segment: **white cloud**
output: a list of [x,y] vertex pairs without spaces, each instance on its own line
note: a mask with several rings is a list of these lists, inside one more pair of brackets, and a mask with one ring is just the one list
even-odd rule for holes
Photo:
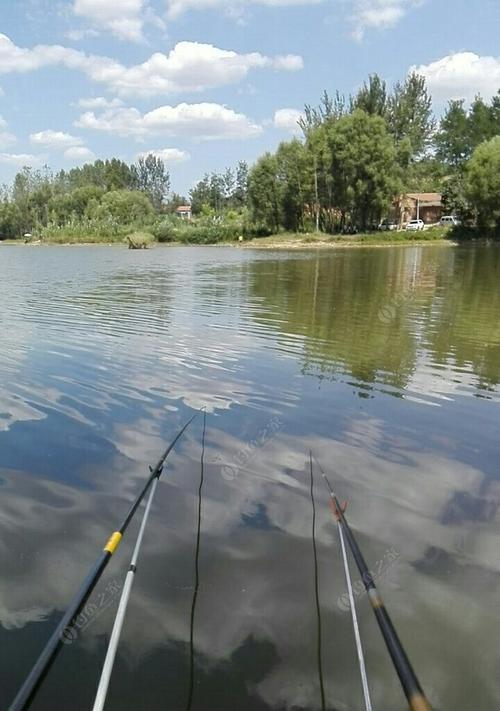
[[6,121],[0,114],[0,148],[5,148],[11,145],[17,141],[17,139],[15,135],[11,133],[7,130],[8,126]]
[[122,65],[106,57],[87,55],[81,51],[59,45],[38,45],[31,49],[19,47],[12,42],[8,36],[0,33],[0,73],[21,73],[36,70],[47,66],[62,65],[68,68],[82,71],[97,81],[104,81],[106,76],[119,72],[123,69]]
[[45,147],[49,149],[62,150],[75,146],[81,146],[83,142],[81,138],[72,135],[64,132],[50,129],[31,134],[29,138],[32,144]]
[[123,103],[120,99],[116,98],[110,100],[103,97],[91,97],[89,98],[83,98],[78,101],[78,106],[84,109],[92,110],[97,109],[105,109],[118,107],[123,105]]
[[87,28],[85,29],[77,29],[69,30],[65,32],[65,36],[72,41],[78,42],[88,37],[95,37],[99,35],[98,31],[94,29]]
[[140,139],[155,135],[174,136],[187,136],[200,140],[246,138],[258,135],[262,130],[261,126],[254,123],[246,116],[219,104],[211,103],[192,104],[182,103],[176,106],[164,105],[144,114],[132,107],[109,109],[98,115],[94,112],[85,112],[76,123],[77,127],[101,131]]
[[283,7],[313,5],[323,2],[323,0],[167,0],[167,13],[170,19],[175,19],[188,10],[194,10],[221,9],[228,15],[236,18],[240,18],[245,9],[252,5],[256,5],[272,7]]
[[244,54],[218,48],[212,45],[193,42],[180,42],[167,54],[157,52],[143,63],[128,68],[122,67],[120,71],[110,73],[99,80],[106,82],[110,88],[122,95],[139,95],[144,96],[175,93],[196,92],[237,83],[245,79],[252,69],[267,68],[274,68],[278,70],[294,71],[303,67],[303,58],[293,55],[270,58],[256,52]]
[[153,149],[139,153],[136,158],[145,158],[151,154],[158,158],[159,158],[167,164],[182,162],[184,162],[190,159],[190,155],[188,152],[175,148],[164,148],[162,149]]
[[167,54],[156,52],[144,63],[127,67],[107,57],[86,54],[81,51],[57,45],[39,45],[31,49],[17,47],[6,35],[0,34],[0,73],[25,72],[52,65],[61,65],[84,73],[93,81],[107,85],[109,89],[123,95],[149,96],[163,94],[201,91],[239,82],[245,78],[252,69],[263,68],[285,71],[295,71],[302,68],[304,62],[300,56],[292,55],[268,57],[257,52],[244,54],[218,48],[212,45],[193,42],[180,42]]
[[289,132],[297,135],[301,133],[301,130],[298,124],[299,119],[303,117],[302,112],[296,109],[290,108],[283,108],[275,112],[273,121],[275,128]]
[[278,70],[291,71],[297,71],[303,69],[304,65],[303,58],[298,55],[288,54],[290,55],[279,55],[274,58],[273,63],[274,68]]
[[37,167],[42,165],[47,157],[44,155],[22,154],[0,153],[0,164],[8,165],[16,167],[21,167],[26,166]]
[[486,56],[480,56],[471,52],[459,52],[444,57],[427,65],[412,67],[410,71],[415,71],[425,76],[431,95],[436,103],[442,103],[448,100],[457,99],[464,99],[469,103],[478,92],[486,99],[490,99],[497,91],[500,86],[500,57]]
[[71,161],[76,162],[90,162],[95,160],[95,154],[91,150],[84,146],[75,146],[68,147],[64,152],[64,158]]
[[353,26],[353,35],[356,40],[362,40],[367,30],[372,29],[380,30],[393,28],[413,7],[421,4],[421,0],[352,0],[353,9],[352,7],[351,19]]
[[142,40],[144,0],[75,0],[73,8],[75,14],[88,20],[98,27],[107,29],[120,39],[138,42]]

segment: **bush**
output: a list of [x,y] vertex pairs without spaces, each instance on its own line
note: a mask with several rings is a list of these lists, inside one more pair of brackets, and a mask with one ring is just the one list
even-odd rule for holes
[[119,221],[122,224],[145,224],[151,221],[154,214],[154,210],[150,199],[142,192],[127,190],[116,190],[104,194],[99,203],[95,207],[93,217],[100,219],[111,219]]
[[[159,242],[171,242],[177,240],[176,233],[176,229],[177,225],[170,219],[164,219],[152,225],[151,231],[155,239]],[[174,219],[178,221],[178,218],[174,218]]]
[[120,224],[115,220],[109,218],[101,220],[96,219],[80,221],[73,221],[65,225],[50,224],[41,230],[41,237],[42,241],[50,242],[60,244],[68,243],[103,242],[120,242],[133,230],[133,226]]
[[466,196],[477,212],[478,227],[486,233],[500,230],[500,135],[482,143],[476,148],[467,166],[465,189]]

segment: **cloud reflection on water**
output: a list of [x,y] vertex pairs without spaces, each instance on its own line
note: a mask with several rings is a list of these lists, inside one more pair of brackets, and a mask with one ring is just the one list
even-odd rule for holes
[[[388,546],[396,545],[401,555],[380,586],[421,678],[435,695],[437,708],[494,710],[500,695],[495,667],[500,661],[492,619],[500,591],[498,484],[494,476],[495,427],[498,399],[497,331],[491,326],[489,302],[498,303],[498,288],[473,300],[468,274],[481,260],[434,249],[334,255],[253,255],[235,250],[158,250],[139,257],[123,252],[82,250],[77,265],[69,250],[19,252],[6,288],[18,289],[16,314],[0,308],[2,319],[18,336],[4,343],[0,369],[9,429],[1,433],[0,551],[5,573],[0,582],[0,619],[10,647],[42,638],[72,595],[113,525],[118,521],[153,461],[190,410],[206,404],[209,413],[200,564],[200,588],[195,632],[197,704],[225,701],[227,708],[319,708],[315,655],[315,619],[306,454],[310,446],[326,468],[331,468],[340,497],[350,499],[349,517],[370,563],[380,560]],[[125,630],[110,708],[122,708],[146,691],[135,679],[153,668],[148,701],[182,708],[187,662],[200,448],[193,430],[175,456],[158,491]],[[318,541],[327,699],[337,709],[356,709],[362,701],[349,618],[338,609],[337,599],[345,592],[334,527],[318,487]],[[89,627],[52,673],[41,708],[51,709],[71,659],[80,660],[80,701],[91,696],[104,635],[109,633],[112,610]],[[365,600],[359,603],[375,706],[392,711],[401,708],[403,698]],[[231,462],[274,415],[284,422],[282,430],[260,446],[230,482],[223,476],[221,462]],[[414,294],[391,326],[375,320],[381,304],[394,291],[410,284]],[[30,662],[18,647],[24,669],[3,658],[7,691],[13,692]],[[134,534],[132,529],[109,575],[123,575]],[[452,279],[463,279],[464,289],[450,322]],[[443,406],[429,409],[403,398],[414,393]],[[491,289],[499,260],[492,255],[484,266]],[[40,286],[29,284],[35,263],[40,271]],[[486,403],[469,396],[480,392],[493,398]],[[59,260],[65,268],[66,280],[57,281]],[[478,451],[466,449],[466,440],[477,439]],[[481,651],[471,648],[471,639],[481,640]],[[175,668],[176,682],[165,670]]]

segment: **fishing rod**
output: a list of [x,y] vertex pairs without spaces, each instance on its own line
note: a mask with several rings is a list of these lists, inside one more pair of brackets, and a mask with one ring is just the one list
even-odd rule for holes
[[333,512],[336,518],[342,554],[345,578],[348,592],[349,602],[354,633],[357,653],[365,706],[366,711],[372,711],[371,697],[369,688],[363,649],[358,621],[350,571],[345,542],[343,527],[340,518],[337,514],[337,509],[331,501]]
[[[131,592],[137,570],[137,564],[144,535],[159,478],[156,478],[152,485],[132,556],[130,566],[126,576],[105,659],[92,711],[102,711],[105,705],[111,677],[128,606]],[[202,469],[202,481],[200,487],[203,483],[203,468],[205,441],[206,417],[206,411],[204,411],[201,467]]]
[[344,510],[339,501],[324,471],[319,463],[315,458],[327,487],[330,495],[335,516],[343,530],[362,579],[378,624],[402,686],[411,711],[432,711],[431,705],[427,699],[400,640],[376,586],[373,578],[344,514]]
[[11,704],[8,711],[21,711],[28,708],[35,694],[55,659],[62,645],[68,631],[72,626],[75,619],[81,611],[119,545],[124,534],[138,508],[153,482],[161,477],[166,459],[182,435],[199,413],[198,411],[188,421],[177,434],[158,461],[155,467],[150,469],[150,475],[136,499],[130,508],[121,525],[110,537],[99,556],[85,578],[78,591],[70,603],[67,609]]

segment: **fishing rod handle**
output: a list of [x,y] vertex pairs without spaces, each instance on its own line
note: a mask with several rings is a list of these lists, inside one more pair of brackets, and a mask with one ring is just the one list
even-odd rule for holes
[[21,687],[12,703],[7,711],[23,711],[29,707],[34,696],[53,663],[58,652],[65,640],[69,641],[74,621],[83,607],[98,581],[112,554],[107,550],[103,550],[101,554],[82,584],[56,628]]

